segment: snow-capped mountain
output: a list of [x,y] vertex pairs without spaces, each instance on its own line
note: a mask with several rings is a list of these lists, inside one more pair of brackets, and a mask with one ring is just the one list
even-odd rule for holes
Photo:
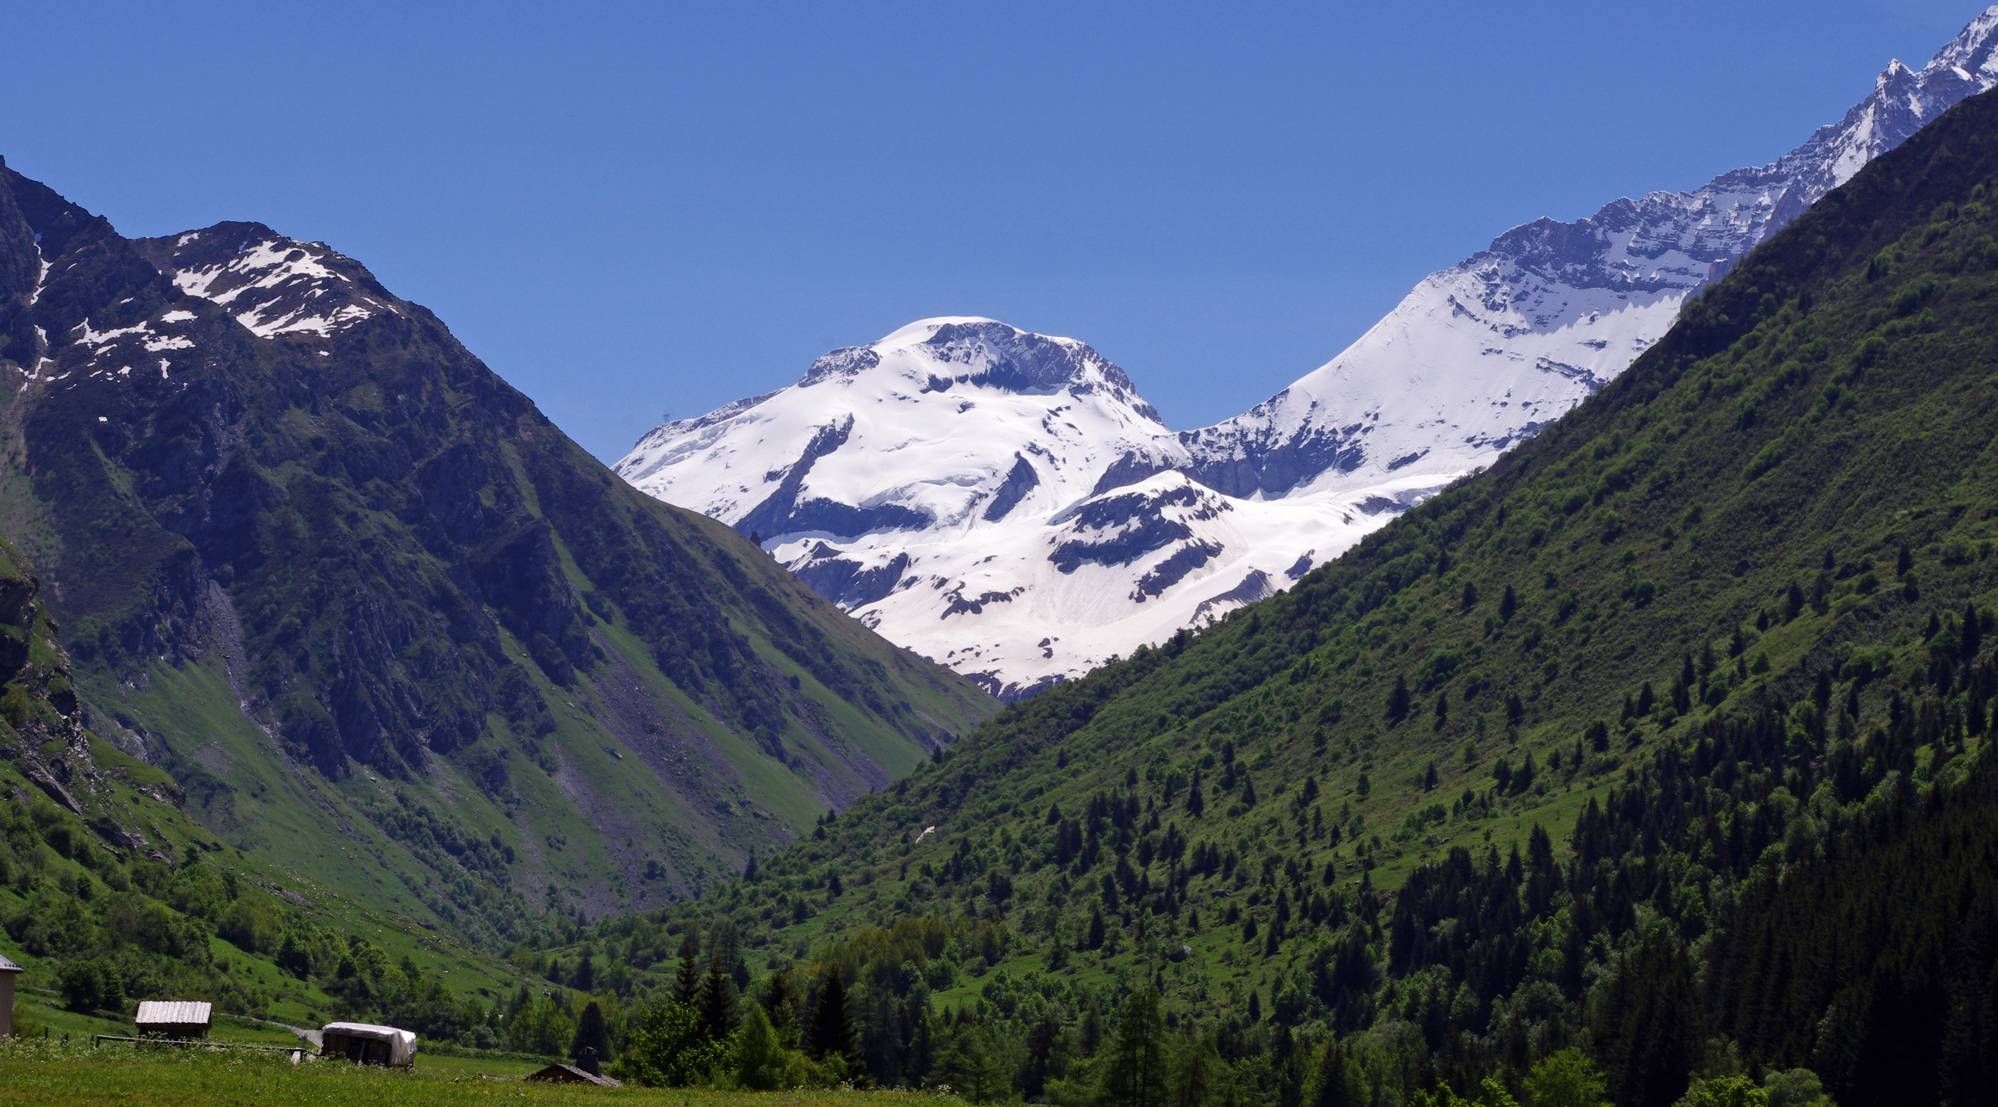
[[782,563],[883,634],[1009,695],[1031,690],[1275,592],[1447,483],[1478,469],[1609,382],[1669,328],[1687,297],[1854,173],[1962,99],[1998,84],[1998,6],[1984,12],[1919,71],[1892,62],[1864,100],[1772,164],[1722,174],[1700,189],[1618,200],[1572,223],[1544,219],[1511,230],[1462,263],[1433,274],[1344,352],[1246,413],[1210,427],[1172,433],[1119,369],[1084,344],[973,317],[920,320],[872,344],[822,356],[795,385],[652,430],[615,469],[648,494],[705,512],[757,537]]
[[1566,223],[1545,219],[1512,229],[1479,253],[1422,281],[1393,311],[1337,357],[1241,416],[1183,435],[1196,478],[1228,494],[1278,496],[1366,486],[1389,475],[1429,474],[1440,484],[1488,463],[1499,451],[1570,408],[1624,369],[1670,326],[1686,297],[1878,156],[1960,101],[1998,83],[1998,6],[1985,10],[1918,72],[1895,60],[1877,77],[1872,93],[1774,163],[1725,173],[1693,192],[1662,192],[1611,202],[1589,218]]
[[698,509],[771,540],[806,535],[848,540],[872,532],[941,530],[974,522],[998,523],[1017,513],[1047,516],[1087,495],[1111,459],[1171,435],[1122,371],[1079,341],[1031,334],[981,318],[940,318],[911,324],[871,345],[838,350],[817,359],[794,387],[739,402],[697,419],[667,423],[642,439],[616,471],[655,496]]
[[1079,341],[1027,332],[994,320],[959,316],[915,322],[869,345],[838,350],[818,359],[795,385],[651,431],[615,469],[648,494],[712,515],[759,539],[785,566],[891,639],[974,677],[1000,694],[1015,694],[1086,671],[1110,657],[1276,591],[1413,501],[1424,489],[1393,478],[1354,492],[1282,500],[1226,495],[1185,474],[1192,458],[1119,368]]

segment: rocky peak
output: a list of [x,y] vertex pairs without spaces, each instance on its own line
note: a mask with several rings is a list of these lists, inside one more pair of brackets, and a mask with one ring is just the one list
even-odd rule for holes
[[1998,50],[1998,4],[1987,8],[1975,18],[1949,43],[1934,56],[1928,68],[1960,69],[1970,74],[1998,70],[1998,64],[1994,64],[1994,50]]
[[266,340],[296,333],[326,338],[378,315],[403,311],[397,300],[361,265],[321,243],[298,241],[256,222],[225,222],[179,235],[138,240],[139,249],[181,292],[225,306],[246,329]]
[[1140,395],[1124,371],[1081,341],[1031,332],[994,319],[968,315],[919,319],[868,345],[839,348],[817,358],[798,383],[800,387],[855,380],[877,369],[907,376],[924,392],[945,392],[954,388],[987,389],[1014,394],[1052,396],[1063,392],[1080,398],[1100,393],[1156,422],[1159,414]]
[[1073,339],[1042,335],[993,320],[971,319],[940,322],[921,344],[946,364],[967,367],[956,379],[979,386],[1021,393],[1048,394],[1064,390],[1083,396],[1102,388],[1121,402],[1129,403],[1150,419],[1159,419],[1157,412],[1139,396],[1126,373],[1085,344]]

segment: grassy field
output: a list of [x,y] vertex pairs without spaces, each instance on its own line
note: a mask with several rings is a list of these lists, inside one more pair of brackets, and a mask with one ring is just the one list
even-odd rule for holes
[[174,1051],[135,1052],[129,1047],[92,1048],[76,1043],[25,1041],[0,1043],[0,1104],[42,1107],[97,1107],[112,1104],[140,1107],[350,1107],[361,1104],[451,1107],[500,1103],[564,1107],[583,1104],[639,1104],[684,1107],[955,1107],[963,1101],[937,1094],[888,1092],[822,1091],[750,1093],[681,1089],[612,1089],[523,1083],[523,1062],[455,1057],[420,1057],[414,1073],[315,1062],[294,1066],[279,1055]]

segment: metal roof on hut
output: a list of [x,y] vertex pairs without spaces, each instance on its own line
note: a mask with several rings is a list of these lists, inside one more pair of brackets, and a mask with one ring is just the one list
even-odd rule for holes
[[141,1035],[161,1035],[173,1037],[198,1037],[207,1035],[212,1023],[212,1004],[205,1001],[141,1001],[133,1021]]

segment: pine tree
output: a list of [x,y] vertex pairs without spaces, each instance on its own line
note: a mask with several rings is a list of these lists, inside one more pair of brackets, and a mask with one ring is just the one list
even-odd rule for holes
[[1623,957],[1594,1016],[1594,1033],[1609,1061],[1615,1103],[1649,1107],[1668,1107],[1685,1089],[1701,1039],[1698,997],[1692,967],[1683,947],[1670,937],[1651,938]]
[[755,1002],[765,1012],[780,1043],[788,1045],[796,1043],[798,997],[795,990],[792,969],[777,969],[767,977]]
[[1359,1107],[1367,1101],[1355,1084],[1345,1056],[1337,1042],[1327,1044],[1322,1051],[1311,1095],[1311,1107]]
[[1093,1056],[1102,1046],[1105,1033],[1104,1022],[1101,1010],[1093,995],[1086,995],[1082,1019],[1079,1024],[1078,1037],[1078,1047],[1080,1056]]
[[1274,1107],[1302,1107],[1308,1077],[1303,1050],[1299,1049],[1288,1028],[1280,1022],[1272,1040],[1270,1052],[1275,1084],[1273,1100]]
[[1411,707],[1411,695],[1404,676],[1397,675],[1386,704],[1386,717],[1392,723],[1398,723],[1406,717]]
[[692,1007],[698,995],[700,984],[700,973],[695,964],[696,948],[690,937],[680,946],[678,967],[671,994],[674,1002],[684,1006]]
[[595,1071],[594,1066],[606,1065],[611,1059],[611,1051],[605,1019],[599,1004],[593,1000],[587,1004],[578,1020],[569,1051],[570,1058],[580,1066]]
[[1216,1075],[1219,1059],[1211,1044],[1202,1041],[1178,1050],[1171,1082],[1172,1086],[1169,1102],[1172,1107],[1205,1107],[1215,1095]]
[[1147,989],[1132,994],[1117,1023],[1103,1072],[1098,1101],[1106,1107],[1166,1107],[1166,1080],[1165,1033],[1158,994]]
[[1600,720],[1594,720],[1585,728],[1584,737],[1592,750],[1598,752],[1604,752],[1608,750],[1610,733],[1608,724]]
[[1051,1074],[1058,1073],[1065,1062],[1063,1051],[1066,1036],[1060,1020],[1054,1010],[1050,1008],[1028,1031],[1024,1042],[1026,1058],[1019,1075],[1020,1091],[1029,1102],[1040,1100],[1044,1095],[1046,1082]]
[[846,988],[841,971],[837,965],[831,965],[824,971],[807,1039],[808,1048],[813,1058],[822,1060],[830,1057],[847,1058],[854,1052],[855,1036]]
[[739,1022],[738,995],[733,980],[724,966],[720,949],[718,945],[710,956],[709,967],[700,984],[696,1002],[702,1032],[711,1040],[722,1040],[734,1033]]

